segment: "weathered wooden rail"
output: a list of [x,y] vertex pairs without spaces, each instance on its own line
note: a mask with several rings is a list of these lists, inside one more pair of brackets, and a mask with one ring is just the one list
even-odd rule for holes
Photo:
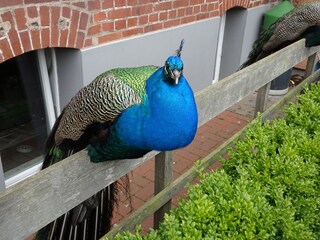
[[[157,195],[113,229],[109,234],[110,237],[118,231],[122,231],[133,227],[155,212],[157,217],[156,224],[166,210],[170,209],[170,201],[173,196],[182,189],[186,182],[190,181],[197,176],[196,167],[193,167],[172,183],[172,162],[170,153],[159,153],[154,151],[139,159],[110,161],[103,163],[90,163],[85,150],[71,156],[64,160],[15,185],[0,193],[0,239],[22,239],[36,231],[105,187],[153,157],[156,156],[155,185]],[[196,98],[199,116],[199,127],[203,124],[253,92],[258,89],[258,110],[263,111],[268,90],[265,86],[276,77],[306,58],[316,53],[320,48],[316,47],[308,49],[304,47],[304,39],[254,64],[197,93]],[[218,149],[201,160],[200,167],[206,167],[213,163],[221,153],[242,134],[238,133]],[[309,82],[318,76],[313,76]],[[307,65],[312,66],[311,62]]]

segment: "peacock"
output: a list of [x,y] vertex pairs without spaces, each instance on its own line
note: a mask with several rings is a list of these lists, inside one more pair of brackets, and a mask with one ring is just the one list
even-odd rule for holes
[[315,46],[320,44],[320,2],[308,2],[298,6],[277,20],[277,21],[270,25],[270,27],[261,32],[260,36],[254,43],[251,51],[246,62],[241,65],[240,69],[248,66],[257,61],[300,39],[304,38],[306,39],[305,44],[306,47],[310,47]]
[[[91,83],[80,90],[65,107],[55,123],[46,143],[46,152],[43,169],[85,148],[92,162],[100,162],[109,160],[138,158],[152,150],[157,150],[161,151],[178,149],[187,146],[193,140],[197,130],[198,118],[197,110],[193,92],[183,74],[183,63],[181,59],[181,53],[184,41],[182,40],[180,46],[175,55],[168,57],[163,67],[147,66],[112,69],[96,77]],[[119,181],[110,185],[37,232],[36,239],[98,239],[106,233],[111,227],[112,212],[114,205],[117,201],[117,194],[119,187]]]

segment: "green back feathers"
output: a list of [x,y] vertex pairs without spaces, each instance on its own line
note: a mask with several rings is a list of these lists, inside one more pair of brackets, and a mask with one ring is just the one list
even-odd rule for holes
[[122,81],[126,84],[131,88],[142,98],[145,93],[145,84],[146,80],[160,67],[152,66],[141,66],[143,67],[122,68],[118,68],[109,70],[100,75],[99,77],[102,77],[111,74],[116,78]]

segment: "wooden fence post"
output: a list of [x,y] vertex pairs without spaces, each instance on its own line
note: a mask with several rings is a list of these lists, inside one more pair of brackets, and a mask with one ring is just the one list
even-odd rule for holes
[[316,57],[317,53],[316,53],[312,54],[312,55],[308,57],[308,59],[307,63],[304,77],[306,78],[310,76],[313,73],[315,64]]
[[268,83],[262,87],[258,89],[256,101],[254,117],[256,117],[258,112],[264,112],[267,107],[267,103],[268,99],[269,91],[271,83],[270,81],[269,83]]
[[0,191],[2,191],[6,189],[5,182],[4,173],[2,165],[1,154],[0,155]]
[[[155,195],[160,192],[172,182],[173,174],[173,167],[172,152],[170,151],[164,151],[166,152],[162,152],[155,157]],[[154,228],[157,229],[160,223],[163,219],[164,218],[164,214],[169,212],[171,208],[171,200],[170,200],[154,213]]]

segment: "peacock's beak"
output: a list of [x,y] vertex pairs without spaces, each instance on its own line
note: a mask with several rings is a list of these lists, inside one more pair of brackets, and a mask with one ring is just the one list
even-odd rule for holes
[[181,74],[180,71],[179,71],[175,69],[172,74],[172,78],[175,82],[175,84],[178,84],[180,77]]

